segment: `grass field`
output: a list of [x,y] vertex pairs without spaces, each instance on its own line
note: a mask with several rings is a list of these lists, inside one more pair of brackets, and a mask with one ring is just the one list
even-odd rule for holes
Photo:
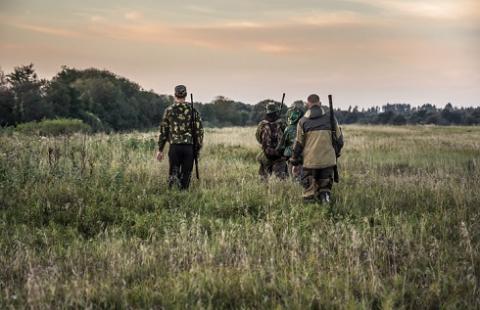
[[379,309],[402,308],[480,308],[480,127],[383,127],[349,126],[344,128],[346,145],[341,158],[341,183],[334,188],[335,203],[330,207],[314,204],[302,205],[300,186],[290,181],[271,180],[267,185],[258,180],[255,158],[259,148],[254,138],[254,128],[209,129],[206,133],[206,145],[200,160],[201,182],[195,181],[190,192],[167,191],[166,186],[167,163],[154,161],[157,132],[48,138],[7,134],[0,135],[0,308],[126,307],[179,308],[191,307],[212,308],[368,308]]

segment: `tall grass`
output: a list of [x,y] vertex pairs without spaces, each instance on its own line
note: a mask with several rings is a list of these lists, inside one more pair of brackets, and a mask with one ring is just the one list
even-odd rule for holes
[[274,179],[265,184],[258,179],[255,158],[258,151],[253,128],[209,129],[206,134],[206,144],[200,159],[201,181],[194,181],[190,192],[167,190],[167,163],[154,161],[157,133],[104,134],[49,138],[13,134],[0,136],[0,308],[19,307],[46,308],[58,307],[249,308],[473,308],[479,308],[480,236],[480,128],[432,127],[384,127],[350,126],[343,129],[347,143],[341,159],[341,182],[334,190],[334,205],[301,204],[301,186],[293,182]]

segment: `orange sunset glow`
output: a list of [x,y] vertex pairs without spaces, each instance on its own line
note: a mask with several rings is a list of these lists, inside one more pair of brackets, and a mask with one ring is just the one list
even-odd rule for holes
[[8,73],[16,66],[33,62],[40,77],[51,78],[64,65],[81,69],[92,67],[110,70],[158,93],[170,94],[175,84],[185,83],[200,101],[209,102],[216,96],[222,95],[253,104],[265,98],[278,99],[284,91],[289,102],[317,91],[323,99],[327,93],[335,93],[339,107],[383,105],[387,102],[404,102],[416,105],[430,103],[442,106],[449,102],[459,106],[480,106],[480,2],[476,0],[444,0],[398,1],[394,0],[264,1],[119,1],[4,1],[0,3],[0,68]]

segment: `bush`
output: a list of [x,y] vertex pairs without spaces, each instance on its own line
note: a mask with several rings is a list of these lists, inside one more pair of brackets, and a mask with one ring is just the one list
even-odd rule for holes
[[91,132],[91,127],[87,124],[80,120],[76,119],[54,119],[52,120],[43,120],[39,122],[30,122],[21,124],[16,127],[16,131],[26,134],[44,136],[49,136],[68,135],[79,132]]
[[6,126],[4,127],[0,126],[0,134],[8,135],[12,135],[15,130],[15,127],[11,126]]
[[86,111],[81,113],[81,117],[84,123],[85,123],[90,126],[92,131],[95,132],[103,131],[106,132],[110,132],[112,128],[110,128],[104,124],[98,116],[90,112]]

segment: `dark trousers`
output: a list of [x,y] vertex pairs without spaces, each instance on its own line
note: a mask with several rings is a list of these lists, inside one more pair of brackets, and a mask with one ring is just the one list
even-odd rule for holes
[[307,200],[313,199],[317,199],[322,192],[330,193],[333,185],[334,170],[332,166],[324,169],[313,169],[303,168],[303,181],[304,189],[303,198]]
[[190,182],[194,161],[193,145],[189,144],[171,144],[168,155],[169,157],[169,175],[168,184],[170,189],[174,186],[178,186],[182,190],[188,189]]
[[287,166],[285,160],[281,159],[280,160],[265,162],[260,163],[259,174],[263,180],[267,180],[269,177],[273,175],[281,179],[285,179],[288,175]]

